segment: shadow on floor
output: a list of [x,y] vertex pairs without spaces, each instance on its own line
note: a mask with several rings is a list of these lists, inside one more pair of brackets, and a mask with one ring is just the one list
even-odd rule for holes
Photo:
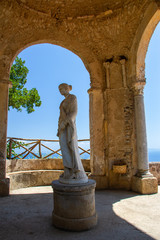
[[75,239],[78,240],[84,239],[105,240],[112,240],[116,239],[123,240],[130,240],[134,239],[141,240],[152,240],[153,238],[149,236],[124,220],[116,215],[113,209],[113,204],[123,199],[130,198],[137,196],[137,194],[131,192],[121,191],[110,191],[107,190],[103,191],[96,191],[96,208],[98,215],[98,223],[96,227],[88,231],[80,232],[70,232],[59,230],[52,226],[51,220],[51,216],[53,208],[53,194],[51,193],[21,194],[11,195],[8,197],[0,198],[0,239],[7,240],[30,240],[34,239],[43,240],[64,240],[62,239],[69,240]]

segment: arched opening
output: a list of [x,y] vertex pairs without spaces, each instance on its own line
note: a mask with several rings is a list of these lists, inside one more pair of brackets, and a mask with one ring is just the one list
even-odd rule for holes
[[[152,36],[151,40],[149,44],[148,49],[146,56],[146,78],[145,95],[146,117],[148,142],[148,146],[150,150],[156,150],[160,149],[160,138],[159,140],[160,132],[160,125],[159,127],[160,118],[159,114],[158,107],[160,103],[160,97],[159,93],[160,89],[160,83],[159,79],[160,71],[159,57],[160,51],[159,41],[160,35],[160,23],[159,23],[156,28]],[[151,153],[150,157],[150,161],[154,162],[155,161],[159,161],[154,158],[154,154],[152,155]]]
[[[79,139],[89,139],[89,97],[87,91],[89,88],[89,75],[82,61],[78,56],[64,48],[55,45],[47,44],[38,44],[25,49],[19,55],[22,59],[26,61],[26,65],[29,70],[27,86],[29,88],[36,87],[41,97],[42,103],[42,107],[35,109],[35,113],[27,114],[25,110],[21,112],[17,112],[14,110],[9,111],[8,124],[8,135],[15,142],[16,138],[22,138],[18,140],[22,146],[23,139],[31,139],[34,144],[36,139],[40,140],[45,139],[58,141],[57,131],[59,112],[59,105],[63,98],[59,93],[58,89],[58,85],[63,82],[71,84],[73,88],[72,92],[77,96],[78,102],[77,130]],[[49,155],[48,159],[59,157],[59,155],[55,154],[51,155],[52,151],[49,150],[49,148],[55,152],[60,148],[56,142],[45,142],[41,141],[41,147],[39,144],[32,150],[32,145],[23,147],[30,149],[31,153],[27,152],[21,147],[17,153],[18,157],[14,159],[22,158],[26,155],[25,159],[39,157],[40,159]],[[50,159],[48,164],[51,168],[45,163],[45,167],[39,159],[39,164],[41,165],[41,169],[37,169],[35,161],[32,160],[32,170],[43,170],[43,174],[45,177],[44,170],[55,170],[54,169]],[[80,154],[84,152],[81,158],[90,158],[90,154],[85,154],[84,150],[90,149],[89,145],[89,141],[84,141],[79,143],[80,150]],[[21,160],[16,160],[16,165],[8,161],[7,169],[8,169],[14,172],[14,169],[21,172],[25,170],[24,168],[20,169],[22,162]],[[28,176],[31,184],[37,184],[31,180],[31,178],[27,172],[24,177]],[[11,183],[11,189],[17,187]],[[19,156],[20,150],[25,153]],[[20,178],[22,174],[17,174],[17,178]],[[39,152],[39,145],[41,148],[41,155]],[[50,171],[50,175],[53,181],[53,176]],[[39,174],[38,172],[37,178],[39,178]],[[14,181],[16,181],[15,177],[14,175]],[[47,180],[43,180],[44,183]],[[23,185],[21,182],[21,188]],[[35,155],[32,154],[34,151]],[[58,170],[56,166],[56,170]],[[23,175],[22,180],[23,182]]]
[[153,33],[156,27],[160,20],[160,9],[157,9],[157,7],[151,4],[151,5],[147,12],[143,22],[140,27],[139,30],[139,34],[137,34],[140,38],[139,42],[137,41],[138,44],[137,45],[136,64],[136,75],[138,79],[144,79],[145,77],[145,61],[146,55],[148,48],[149,43]]
[[[29,73],[27,76],[28,80],[27,82],[28,88],[37,87],[40,85],[38,89],[41,97],[42,95],[42,105],[40,108],[36,108],[35,112],[31,114],[27,114],[24,109],[22,112],[10,111],[17,113],[19,118],[24,114],[26,118],[28,117],[27,121],[32,121],[38,125],[37,129],[42,126],[39,125],[40,123],[33,119],[29,120],[32,116],[37,115],[37,119],[41,117],[44,123],[41,135],[48,134],[48,137],[56,136],[56,128],[58,119],[59,109],[58,103],[62,100],[58,90],[58,85],[63,82],[68,82],[69,84],[73,84],[73,90],[78,99],[78,103],[79,107],[78,111],[77,122],[78,134],[79,138],[89,137],[89,129],[88,124],[85,123],[89,121],[89,113],[88,95],[87,90],[89,89],[90,85],[89,75],[83,63],[79,57],[70,51],[61,47],[55,45],[47,44],[40,44],[38,45],[34,45],[22,51],[18,56],[27,61],[25,64],[29,69]],[[54,133],[53,130],[47,132],[48,127],[45,123],[45,116],[49,111],[51,115],[51,119],[47,119],[50,126],[55,126]],[[12,134],[12,130],[16,128],[15,126],[9,126],[10,135],[14,135]],[[33,139],[33,132],[35,125],[34,123],[32,130],[28,133]],[[23,131],[23,127],[16,131],[23,132]],[[22,118],[18,121],[22,122],[24,120]],[[9,120],[9,125],[13,123]],[[80,117],[84,114],[84,118]],[[55,114],[51,113],[55,111]],[[18,132],[17,133],[16,133],[18,138]],[[42,110],[44,112],[42,115]],[[9,111],[9,116],[11,113]]]
[[159,82],[160,68],[159,60],[160,50],[159,42],[160,36],[160,24],[159,22],[151,38],[146,56],[146,79],[147,85],[146,83],[144,94],[146,113],[146,120],[148,148],[149,158],[150,168],[150,172],[156,177],[157,177],[159,184],[160,182],[160,176],[159,172],[160,162],[160,127],[159,123],[160,121],[159,111],[158,110],[160,102],[160,97],[159,93],[160,89],[160,80]]
[[0,175],[1,173],[0,179],[3,179],[5,182],[6,196],[9,192],[9,180],[6,176],[6,163],[5,159],[6,151],[7,125],[7,119],[8,113],[7,109],[8,93],[8,89],[10,84],[9,79],[9,74],[11,66],[15,58],[20,52],[26,48],[36,44],[48,43],[57,45],[65,48],[71,51],[80,57],[84,64],[90,75],[90,80],[91,84],[89,94],[90,136],[90,140],[91,158],[90,162],[91,166],[91,171],[93,178],[97,178],[97,187],[106,188],[106,175],[104,147],[104,113],[103,100],[104,102],[103,94],[104,70],[102,65],[95,54],[86,44],[79,41],[78,39],[71,35],[65,34],[63,30],[57,27],[54,31],[49,31],[44,28],[41,32],[39,28],[35,31],[30,32],[28,28],[23,28],[23,31],[21,32],[21,36],[15,39],[13,44],[11,38],[6,39],[7,45],[3,46],[3,54],[1,64],[1,87],[0,92],[1,100],[0,98],[1,106],[0,104],[1,109],[0,122],[1,122],[0,129],[0,147],[1,145],[0,154],[1,168]]

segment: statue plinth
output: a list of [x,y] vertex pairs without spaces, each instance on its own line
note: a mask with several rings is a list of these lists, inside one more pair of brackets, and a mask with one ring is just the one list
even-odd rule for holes
[[80,231],[87,230],[93,227],[97,224],[97,216],[95,208],[95,189],[96,183],[94,180],[90,180],[86,183],[74,185],[70,184],[62,184],[57,180],[52,182],[52,186],[54,191],[54,208],[52,216],[53,225],[58,228],[59,228],[72,231]]

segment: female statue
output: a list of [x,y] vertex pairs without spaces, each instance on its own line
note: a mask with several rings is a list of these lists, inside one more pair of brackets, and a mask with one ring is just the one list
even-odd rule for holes
[[75,120],[76,122],[77,108],[77,100],[76,96],[69,93],[72,89],[72,86],[65,83],[63,83],[59,85],[59,89],[60,93],[66,98],[61,102],[60,107],[60,114],[58,124],[58,131],[57,135],[59,138],[62,155],[63,158],[64,172],[60,177],[59,181],[62,183],[69,183],[73,184],[80,183],[84,183],[88,182],[88,179],[84,170],[80,157],[78,149],[77,138],[76,125]]

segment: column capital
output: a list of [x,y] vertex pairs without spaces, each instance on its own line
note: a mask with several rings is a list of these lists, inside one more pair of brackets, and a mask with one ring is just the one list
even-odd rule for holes
[[4,84],[10,85],[9,86],[10,89],[12,86],[12,82],[9,80],[4,79],[0,79],[0,85],[1,83]]
[[87,93],[88,91],[88,95],[89,94],[96,92],[99,92],[97,91],[102,92],[102,89],[99,87],[90,87],[92,88],[88,89]]
[[120,59],[121,66],[122,64],[123,66],[126,62],[126,59],[122,58],[124,59]]
[[107,61],[103,63],[103,65],[105,68],[109,68],[109,67],[111,63],[108,61]]
[[146,79],[142,79],[144,80],[139,80],[134,82],[133,85],[133,87],[132,88],[135,96],[142,95],[144,94],[144,88],[146,83]]

